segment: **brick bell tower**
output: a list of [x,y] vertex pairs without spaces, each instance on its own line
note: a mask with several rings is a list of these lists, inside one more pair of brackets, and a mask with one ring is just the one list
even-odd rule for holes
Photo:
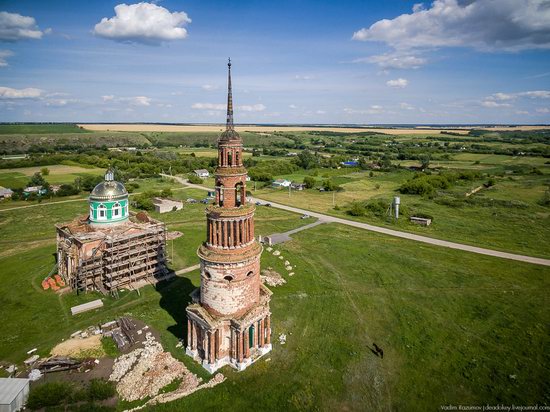
[[231,60],[228,64],[228,92],[226,129],[218,138],[218,166],[215,173],[215,203],[206,207],[207,227],[206,240],[198,249],[201,274],[200,287],[191,294],[193,303],[187,307],[188,328],[186,353],[202,364],[211,373],[228,364],[239,370],[243,370],[257,359],[271,350],[270,303],[271,291],[260,281],[260,258],[263,248],[254,238],[254,219],[255,205],[247,202],[246,195],[247,170],[243,165],[243,144],[241,138],[234,128],[231,77]]

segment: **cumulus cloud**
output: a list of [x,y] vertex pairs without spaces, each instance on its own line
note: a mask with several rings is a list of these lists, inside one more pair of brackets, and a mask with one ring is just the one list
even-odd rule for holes
[[401,78],[397,78],[399,79],[390,80],[386,82],[386,85],[390,87],[397,88],[403,88],[407,86],[408,84],[408,80]]
[[508,103],[499,103],[493,100],[486,100],[481,102],[482,106],[489,108],[508,107],[512,106]]
[[188,33],[184,27],[192,21],[185,12],[171,12],[165,8],[152,3],[140,2],[140,3],[128,5],[122,4],[115,6],[115,16],[111,18],[104,18],[94,26],[94,34],[99,36],[117,41],[142,43],[146,44],[157,45],[165,41],[169,41],[185,39]]
[[399,106],[401,109],[408,110],[413,110],[415,109],[414,106],[411,105],[405,102],[401,102]]
[[415,48],[456,47],[472,47],[479,50],[500,50],[513,51],[542,48],[550,48],[550,8],[547,0],[524,0],[519,5],[517,0],[435,0],[428,9],[415,6],[411,14],[403,14],[393,19],[385,19],[377,21],[368,28],[363,28],[353,34],[353,39],[363,41],[380,41],[399,50]]
[[0,67],[4,67],[8,66],[7,58],[13,55],[13,54],[14,53],[9,50],[0,50]]
[[409,53],[393,52],[358,59],[354,60],[354,63],[370,63],[378,65],[381,69],[416,69],[421,67],[427,63],[427,59]]
[[545,114],[550,113],[550,108],[546,108],[546,107],[544,108],[538,108],[537,107],[536,112],[539,113]]
[[294,79],[297,80],[303,80],[305,81],[310,80],[314,77],[307,75],[295,75]]
[[209,84],[206,84],[201,86],[203,90],[209,91],[218,89],[218,86],[213,85]]
[[125,103],[134,106],[150,106],[152,99],[148,97],[144,96],[122,97],[118,97],[114,95],[104,95],[100,97],[102,98],[103,102],[108,103],[106,102]]
[[254,105],[246,105],[238,106],[237,109],[240,110],[247,112],[255,112],[264,111],[266,108],[266,106],[262,104],[256,104]]
[[0,87],[0,99],[38,99],[43,95],[44,91],[40,89],[36,88],[31,88],[17,89],[6,87]]
[[194,103],[191,107],[192,109],[203,110],[217,110],[222,111],[226,109],[226,105],[224,104],[204,103]]
[[288,107],[291,109],[297,109],[297,106],[294,104],[290,104]]
[[25,16],[15,13],[10,13],[2,11],[0,14],[0,41],[14,42],[15,41],[27,39],[40,39],[48,30],[43,32],[36,26],[36,21],[33,17]]
[[355,115],[368,115],[379,114],[383,112],[383,107],[379,105],[372,105],[367,109],[362,109],[344,108],[343,110],[346,114]]
[[518,93],[519,96],[523,96],[531,98],[544,98],[542,99],[550,98],[550,91],[544,90],[539,90],[537,91],[529,91]]

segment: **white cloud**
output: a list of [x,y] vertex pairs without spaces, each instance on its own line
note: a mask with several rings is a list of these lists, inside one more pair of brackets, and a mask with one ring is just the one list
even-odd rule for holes
[[2,11],[0,14],[0,40],[12,42],[14,41],[26,39],[39,39],[47,32],[43,32],[37,27],[35,19],[33,17],[25,16],[15,13],[10,13]]
[[46,102],[46,106],[57,107],[62,107],[66,106],[70,104],[78,103],[79,101],[80,100],[76,99],[58,98],[60,99],[48,99]]
[[414,106],[411,105],[405,102],[401,102],[403,103],[399,103],[401,104],[399,105],[401,109],[408,110],[413,110],[415,109]]
[[481,102],[482,106],[489,108],[508,107],[512,106],[511,105],[507,103],[499,103],[493,100],[486,100]]
[[203,90],[209,91],[218,89],[218,86],[207,84],[201,86]]
[[15,89],[7,87],[0,87],[0,99],[36,99],[42,96],[44,91],[40,89],[35,88]]
[[537,113],[541,113],[545,114],[550,113],[550,108],[546,108],[546,107],[544,108],[537,108],[536,111]]
[[518,110],[514,112],[516,113],[514,114],[522,115],[526,115],[530,113],[527,111],[522,110]]
[[203,110],[213,110],[222,111],[226,109],[226,105],[224,104],[203,103],[194,103],[191,107],[192,109]]
[[316,114],[326,114],[326,111],[322,110],[316,110]]
[[519,96],[523,96],[531,98],[544,98],[542,99],[550,98],[550,91],[544,90],[539,90],[537,91],[529,91],[518,93]]
[[262,104],[257,104],[253,105],[245,105],[239,106],[238,105],[237,110],[239,110],[247,112],[255,112],[264,111],[266,108],[266,106]]
[[364,41],[377,41],[382,42],[398,50],[408,50],[416,48],[455,47],[472,47],[479,50],[500,50],[513,51],[542,48],[550,48],[550,8],[547,0],[485,0],[434,0],[429,9],[414,5],[412,14],[403,14],[393,19],[385,19],[377,21],[368,28],[363,28],[353,34],[353,39]]
[[297,109],[297,106],[294,104],[290,104],[288,107],[291,109]]
[[303,80],[305,81],[310,80],[314,77],[307,75],[295,75],[295,80]]
[[13,55],[13,54],[14,53],[9,50],[0,50],[0,67],[4,67],[8,66],[7,58]]
[[144,96],[123,97],[119,97],[112,95],[103,95],[101,97],[104,103],[105,102],[126,103],[135,106],[150,106],[152,99],[148,97]]
[[416,69],[426,64],[427,60],[424,58],[409,53],[395,52],[387,53],[354,60],[354,63],[364,63],[362,62],[376,64],[383,69]]
[[183,27],[192,21],[185,12],[171,12],[165,8],[151,3],[142,2],[134,5],[120,4],[114,7],[115,16],[111,18],[103,18],[100,22],[95,25],[94,33],[99,36],[117,41],[142,43],[147,44],[159,44],[164,41],[170,41],[184,39],[187,37],[187,30]]
[[408,80],[401,78],[397,78],[399,79],[390,80],[386,82],[386,85],[390,87],[397,88],[403,88],[407,86],[408,84]]
[[355,115],[370,115],[383,113],[383,107],[379,105],[371,105],[369,109],[362,109],[344,108],[343,110],[346,114]]
[[515,96],[511,94],[499,93],[501,92],[491,95],[493,96],[495,100],[503,101],[510,100],[514,99]]

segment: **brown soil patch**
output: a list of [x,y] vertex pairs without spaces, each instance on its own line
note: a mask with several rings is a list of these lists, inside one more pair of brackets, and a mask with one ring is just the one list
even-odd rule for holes
[[101,335],[93,335],[87,338],[72,338],[60,343],[53,348],[51,352],[52,356],[60,356],[77,357],[88,352],[93,352],[97,357],[104,356],[101,343]]

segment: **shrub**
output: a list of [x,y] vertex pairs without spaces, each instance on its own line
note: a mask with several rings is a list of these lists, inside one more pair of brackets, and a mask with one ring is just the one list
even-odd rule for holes
[[366,214],[366,209],[363,203],[359,202],[355,201],[357,202],[352,202],[351,206],[347,213],[353,216],[365,216]]
[[116,393],[115,387],[113,382],[102,380],[104,379],[93,379],[90,383],[88,390],[88,396],[89,400],[104,400],[113,397]]
[[188,181],[193,184],[201,184],[203,183],[203,179],[202,179],[195,174],[194,173],[190,173],[188,176]]
[[328,180],[324,180],[322,186],[323,187],[325,191],[338,191],[342,190],[341,187],[334,183],[331,179],[326,179]]
[[169,198],[172,197],[173,193],[171,189],[170,188],[166,188],[161,191],[161,197]]
[[310,176],[306,176],[305,178],[304,176],[303,182],[306,188],[311,188],[315,187],[316,179]]
[[40,173],[44,176],[48,176],[50,172],[50,170],[46,167],[42,167],[44,168],[41,168]]
[[71,396],[72,388],[69,384],[60,382],[48,382],[35,387],[31,389],[27,403],[27,409],[35,410],[47,407],[56,406],[61,404]]
[[548,189],[544,192],[543,196],[538,203],[543,206],[550,206],[550,189]]

